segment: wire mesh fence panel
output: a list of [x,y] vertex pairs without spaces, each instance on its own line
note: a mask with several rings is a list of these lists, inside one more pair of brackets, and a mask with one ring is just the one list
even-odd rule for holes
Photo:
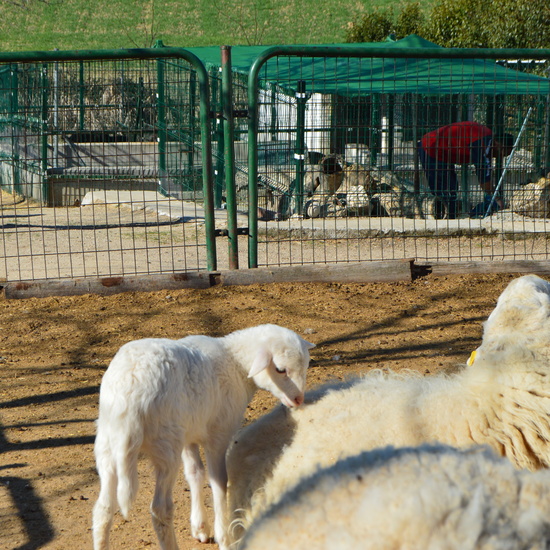
[[138,59],[49,61],[38,63],[7,63],[0,66],[0,213],[2,220],[0,277],[9,281],[97,276],[101,277],[203,270],[209,268],[203,201],[201,127],[199,123],[199,85],[195,69],[184,59],[158,59]]
[[[476,58],[462,50],[437,49],[414,36],[392,44],[330,47],[232,48],[232,144],[226,143],[227,118],[219,49],[193,49],[201,67],[164,49],[140,50],[145,56],[86,57],[55,55],[23,62],[0,53],[0,214],[1,218],[0,279],[15,281],[152,274],[212,270],[236,264],[227,242],[238,244],[239,266],[285,266],[412,258],[421,261],[547,260],[550,192],[550,53],[546,50],[476,50]],[[228,227],[228,190],[237,207],[238,238],[224,229]],[[235,191],[227,189],[228,149],[234,153]],[[214,232],[229,239],[214,239]]]
[[[315,49],[283,48],[259,64],[256,81],[255,123],[248,140],[257,148],[258,203],[257,265],[291,265],[410,258],[429,261],[477,261],[548,258],[548,223],[550,175],[549,120],[549,84],[550,56],[520,65],[495,54],[482,58],[409,55],[391,56],[391,46],[379,44],[388,50],[384,56],[377,56],[376,49],[341,48],[316,54]],[[431,44],[410,44],[417,52]],[[521,50],[512,53],[521,59]]]

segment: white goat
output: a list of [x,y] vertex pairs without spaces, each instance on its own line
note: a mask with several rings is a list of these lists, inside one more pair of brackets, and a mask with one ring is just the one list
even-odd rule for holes
[[278,408],[241,431],[228,454],[229,485],[229,505],[235,519],[234,537],[240,536],[239,523],[245,528],[284,493],[319,466],[330,466],[340,459],[368,450],[389,445],[400,447],[436,442],[462,447],[486,443],[499,454],[507,457],[519,468],[536,469],[550,467],[550,283],[531,275],[513,280],[499,298],[497,305],[485,324],[483,339],[473,363],[453,376],[424,376],[376,371],[334,390],[324,388],[308,393],[308,404],[287,414]]
[[137,493],[138,481],[137,465],[139,452],[144,451],[152,461],[156,477],[156,487],[151,507],[152,521],[162,549],[175,550],[177,545],[173,523],[173,507],[172,492],[181,458],[191,493],[191,534],[204,543],[212,538],[203,501],[204,468],[199,453],[199,445],[204,449],[213,497],[215,518],[214,533],[221,550],[227,548],[227,505],[226,500],[227,474],[225,456],[230,439],[241,423],[245,410],[257,387],[268,390],[288,407],[297,407],[303,402],[306,374],[309,363],[309,350],[314,346],[290,330],[274,325],[261,325],[232,333],[222,338],[192,336],[176,341],[165,339],[145,339],[131,342],[121,347],[106,371],[101,384],[95,448],[96,463],[101,483],[100,493],[93,512],[94,550],[107,550],[110,527],[118,507],[126,518]]
[[330,467],[318,470],[287,493],[259,519],[254,522],[239,546],[240,550],[298,550],[309,548],[320,550],[392,550],[398,548],[430,550],[543,550],[550,546],[550,470],[534,472],[516,470],[508,460],[498,457],[486,446],[462,450],[440,445],[423,445],[415,448],[385,448],[366,452],[340,461]]

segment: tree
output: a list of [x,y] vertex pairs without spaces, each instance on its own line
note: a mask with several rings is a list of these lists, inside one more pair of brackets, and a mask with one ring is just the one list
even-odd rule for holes
[[425,38],[445,47],[488,47],[487,24],[487,8],[491,3],[482,3],[477,0],[440,0],[432,9],[425,31]]
[[487,20],[490,47],[521,48],[550,48],[550,3],[546,0],[504,0]]
[[395,25],[395,33],[397,38],[403,38],[412,34],[422,34],[425,23],[425,17],[419,2],[405,3],[396,18]]
[[376,42],[385,40],[392,31],[394,27],[393,20],[393,12],[392,8],[382,10],[376,7],[374,10],[363,15],[359,23],[349,23],[346,35],[346,42]]
[[363,15],[358,23],[349,23],[346,36],[346,42],[375,42],[385,40],[390,34],[395,36],[398,39],[403,38],[411,34],[421,34],[424,23],[424,16],[419,2],[408,2],[403,5],[397,16],[392,7],[384,9],[375,7],[372,11],[368,12]]
[[362,42],[383,41],[392,31],[398,39],[413,34],[417,34],[441,46],[447,47],[480,48],[550,48],[550,2],[546,0],[505,0],[480,2],[479,0],[437,0],[428,12],[424,12],[418,2],[410,2],[403,4],[396,16],[392,9],[381,10],[375,9],[363,15],[358,23],[349,23],[346,40],[349,42]]

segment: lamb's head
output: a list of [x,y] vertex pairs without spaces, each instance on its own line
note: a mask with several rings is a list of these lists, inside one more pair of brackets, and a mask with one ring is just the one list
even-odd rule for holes
[[248,376],[253,379],[257,386],[270,392],[288,407],[295,407],[303,404],[307,370],[309,366],[310,357],[309,352],[315,345],[305,340],[291,330],[275,325],[261,325],[255,334],[259,337],[254,343],[255,355],[254,360],[249,370]]
[[498,299],[497,304],[485,323],[482,344],[477,351],[476,362],[488,353],[492,354],[492,361],[499,361],[496,356],[500,356],[502,360],[521,362],[532,360],[536,362],[542,358],[550,356],[550,283],[535,275],[526,275],[513,280],[502,293]]

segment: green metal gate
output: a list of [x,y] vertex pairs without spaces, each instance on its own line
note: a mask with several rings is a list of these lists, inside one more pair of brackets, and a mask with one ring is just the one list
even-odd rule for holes
[[[270,47],[261,51],[248,70],[248,110],[250,119],[248,137],[249,267],[413,258],[422,261],[488,261],[512,259],[547,259],[550,173],[549,121],[550,117],[549,50],[503,50],[443,49],[416,37],[390,44]],[[509,133],[516,139],[513,154],[506,159],[494,161],[493,176],[504,197],[505,209],[487,217],[486,199],[471,165],[456,166],[459,181],[457,219],[449,219],[446,207],[428,188],[417,154],[417,141],[427,132],[458,121],[477,121],[491,128],[494,134]],[[286,147],[288,162],[265,162],[265,153],[271,146]],[[258,193],[263,183],[277,199],[268,204]],[[513,64],[514,58],[531,60],[522,67]],[[288,184],[284,190],[272,182],[286,179]]]
[[[377,260],[415,259],[421,262],[549,259],[550,178],[550,50],[446,50],[414,36],[394,43],[318,46],[192,48],[187,50],[162,46],[140,50],[0,53],[0,211],[3,228],[0,246],[0,280],[18,281],[211,272],[227,268],[343,263]],[[424,133],[457,121],[475,121],[515,138],[513,155],[492,163],[505,208],[490,213],[472,165],[457,166],[459,213],[452,220],[444,202],[429,189],[417,152],[417,143]]]
[[211,151],[210,89],[207,70],[195,55],[185,49],[164,47],[160,42],[155,48],[132,50],[0,53],[0,185],[3,191],[0,203],[3,227],[0,272],[0,280],[30,280],[208,271],[217,270]]

